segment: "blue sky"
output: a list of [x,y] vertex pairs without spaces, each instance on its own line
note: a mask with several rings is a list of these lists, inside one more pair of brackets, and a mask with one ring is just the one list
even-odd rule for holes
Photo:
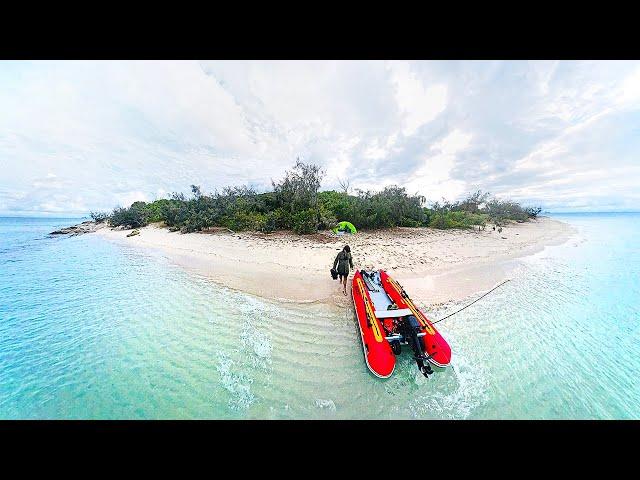
[[354,188],[378,189],[391,184],[399,184],[432,200],[457,198],[477,188],[553,211],[591,211],[640,210],[640,62],[618,61],[298,61],[166,61],[17,61],[0,62],[0,214],[52,215],[79,214],[162,197],[173,191],[187,191],[193,182],[209,192],[227,185],[250,184],[264,190],[297,159],[323,165],[327,172],[323,188],[336,187],[339,178],[348,178]]

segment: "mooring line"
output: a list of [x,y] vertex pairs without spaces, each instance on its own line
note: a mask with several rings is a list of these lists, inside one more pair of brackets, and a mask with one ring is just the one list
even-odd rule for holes
[[501,286],[510,281],[512,279],[508,279],[494,287],[472,302],[459,310],[448,315],[434,322],[431,324],[435,324],[440,322],[458,313],[472,305],[492,292]]

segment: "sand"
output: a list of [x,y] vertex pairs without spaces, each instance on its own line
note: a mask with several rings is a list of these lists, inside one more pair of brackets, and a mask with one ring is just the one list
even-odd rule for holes
[[515,259],[538,252],[546,246],[565,242],[575,231],[568,224],[546,217],[520,224],[514,223],[504,227],[501,233],[489,227],[483,231],[461,230],[437,230],[425,228],[399,228],[361,232],[352,236],[337,236],[329,232],[300,236],[287,232],[264,233],[254,232],[231,233],[225,229],[214,229],[210,232],[182,234],[154,225],[140,229],[140,235],[127,238],[128,230],[101,229],[94,234],[128,245],[159,250],[172,262],[191,271],[208,277],[221,285],[270,299],[289,302],[320,302],[342,306],[349,304],[351,299],[342,295],[338,282],[331,279],[329,271],[337,254],[346,243],[350,244],[356,268],[384,268],[402,284],[415,301],[426,306],[462,299],[476,292],[486,290],[507,277]]

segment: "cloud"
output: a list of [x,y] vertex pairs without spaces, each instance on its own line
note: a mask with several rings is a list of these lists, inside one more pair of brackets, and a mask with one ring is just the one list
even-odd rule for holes
[[446,108],[447,86],[441,83],[430,85],[425,85],[415,72],[411,70],[410,62],[389,62],[392,80],[395,85],[395,97],[403,118],[403,127],[402,131],[405,136],[411,136],[423,125],[432,120]]
[[415,171],[408,183],[409,192],[420,192],[432,200],[438,200],[443,197],[449,198],[461,196],[465,190],[465,183],[450,176],[456,161],[457,155],[469,146],[473,135],[457,130],[453,130],[444,138],[436,142],[425,152],[423,165]]
[[194,182],[208,191],[228,185],[247,183],[266,190],[297,158],[323,165],[327,173],[324,188],[338,187],[338,180],[348,178],[354,188],[377,189],[396,182],[435,201],[442,196],[452,199],[478,188],[550,209],[640,209],[636,185],[640,183],[637,153],[640,149],[640,62],[596,62],[454,61],[438,62],[372,61],[114,61],[0,62],[0,212],[73,213],[110,209],[137,200],[151,200],[175,191],[187,192]]

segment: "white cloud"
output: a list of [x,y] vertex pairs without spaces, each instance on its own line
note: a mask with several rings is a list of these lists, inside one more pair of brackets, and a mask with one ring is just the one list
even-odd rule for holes
[[133,191],[131,192],[121,193],[116,196],[118,205],[123,206],[128,206],[137,201],[143,201],[145,202],[150,200],[148,196],[144,192],[138,191]]
[[199,183],[206,192],[230,184],[249,183],[265,189],[298,158],[321,164],[326,170],[325,188],[337,187],[338,179],[350,178],[352,186],[370,190],[398,182],[435,200],[442,195],[453,198],[478,188],[551,208],[600,208],[604,205],[640,209],[640,200],[633,185],[640,184],[638,165],[640,110],[640,62],[454,62],[312,61],[200,62],[190,61],[46,62],[0,62],[0,212],[63,212],[107,209],[137,200],[151,200]]
[[446,85],[440,83],[426,86],[416,73],[411,71],[411,66],[409,62],[389,62],[389,66],[396,89],[395,96],[404,119],[403,133],[407,136],[411,136],[423,125],[432,120],[446,108],[447,90]]
[[623,104],[629,104],[637,106],[640,99],[640,68],[638,68],[629,75],[622,81],[620,89],[618,93],[619,102]]
[[423,165],[417,169],[408,184],[409,192],[421,192],[428,200],[435,201],[439,200],[443,197],[453,199],[464,193],[465,183],[452,177],[452,171],[457,159],[457,154],[465,150],[471,142],[472,135],[455,129],[444,138],[432,145],[426,153]]

